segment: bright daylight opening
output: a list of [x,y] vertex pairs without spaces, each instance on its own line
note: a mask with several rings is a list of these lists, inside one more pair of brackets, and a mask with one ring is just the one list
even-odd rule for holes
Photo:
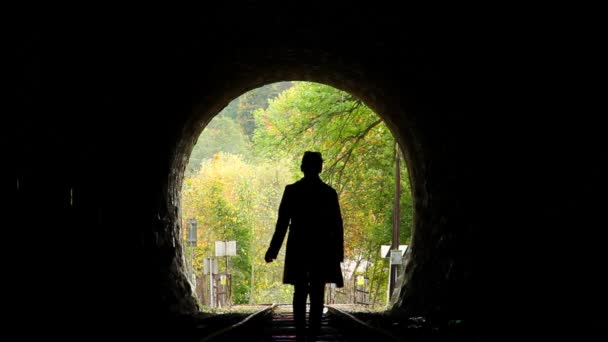
[[[393,136],[380,117],[358,99],[343,91],[318,83],[294,81],[269,84],[246,93],[232,101],[205,128],[191,154],[183,185],[181,212],[187,275],[203,310],[254,304],[292,303],[293,286],[282,284],[285,241],[276,262],[266,263],[264,257],[275,228],[279,204],[285,187],[301,178],[300,163],[304,151],[320,151],[324,160],[321,179],[337,190],[344,224],[344,261],[341,265],[345,287],[337,288],[331,284],[326,285],[325,304],[360,304],[372,309],[387,309],[389,288],[394,285],[402,254],[410,243],[412,226],[412,199],[407,169]],[[390,248],[399,244],[401,253]]]

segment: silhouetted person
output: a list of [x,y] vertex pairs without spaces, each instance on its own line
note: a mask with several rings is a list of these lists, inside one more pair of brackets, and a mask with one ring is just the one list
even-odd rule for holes
[[319,178],[323,162],[321,153],[306,151],[303,157],[300,167],[305,176],[295,183],[286,186],[280,204],[275,231],[265,256],[265,262],[271,262],[276,258],[289,227],[283,278],[283,283],[294,285],[293,305],[296,333],[300,339],[304,335],[306,323],[305,313],[307,296],[310,295],[309,336],[319,335],[324,299],[325,283],[335,283],[337,287],[343,287],[343,279],[340,264],[343,260],[344,251],[343,244],[343,225],[337,192]]

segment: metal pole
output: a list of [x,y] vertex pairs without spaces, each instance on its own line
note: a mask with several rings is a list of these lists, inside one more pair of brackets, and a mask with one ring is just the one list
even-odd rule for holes
[[[395,195],[394,199],[393,220],[393,236],[391,250],[399,250],[400,220],[400,155],[399,146],[397,142],[395,144]],[[393,292],[396,285],[396,281],[397,269],[398,265],[390,265],[390,279],[389,296],[388,300],[390,304],[390,298]]]
[[[229,306],[229,294],[228,292],[229,288],[228,283],[229,285],[228,272],[228,257],[227,253],[225,257],[226,259],[226,283],[224,291],[225,304]],[[227,251],[227,240],[225,243],[225,251]]]
[[190,258],[190,269],[191,273],[190,275],[192,283],[194,284],[194,280],[195,274],[193,260],[194,262],[194,246],[191,246],[190,249],[191,249]]
[[392,270],[393,268],[391,264],[390,266],[390,256],[389,258],[389,272],[388,277],[389,282],[387,290],[387,304],[390,304],[391,295],[392,291]]
[[210,289],[209,305],[211,307],[213,307],[213,259],[211,258],[206,258],[208,259],[209,267],[208,266],[209,274],[209,291]]
[[[254,262],[251,262],[251,269],[250,286],[249,305],[253,304],[254,286],[254,272],[255,270],[254,266]],[[251,254],[255,255],[255,248],[254,244],[256,240],[252,238],[253,241],[250,242],[250,246]],[[251,228],[251,237],[254,237],[254,225],[252,225]]]
[[253,304],[254,286],[254,271],[255,271],[254,267],[254,263],[252,261],[251,266],[251,274],[250,289],[249,305]]

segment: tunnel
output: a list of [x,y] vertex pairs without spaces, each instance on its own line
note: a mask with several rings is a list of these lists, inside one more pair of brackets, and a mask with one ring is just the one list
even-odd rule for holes
[[[95,11],[77,15],[24,12],[11,19],[15,32],[9,41],[10,95],[2,120],[7,188],[16,183],[13,195],[6,191],[2,257],[2,335],[150,335],[182,330],[199,310],[183,271],[179,210],[180,190],[189,154],[204,126],[235,97],[259,86],[288,79],[325,83],[357,96],[382,117],[402,147],[408,165],[414,201],[414,231],[398,290],[389,310],[400,318],[425,317],[431,320],[463,320],[470,331],[481,336],[606,335],[607,318],[605,224],[601,214],[604,201],[601,184],[604,154],[597,125],[572,97],[560,97],[539,82],[555,85],[552,73],[540,82],[534,56],[523,62],[518,53],[534,54],[535,49],[511,43],[510,34],[490,34],[491,24],[449,15],[420,15],[390,6],[290,5],[278,6],[248,2],[238,6],[219,5],[185,13],[148,8],[135,11]],[[502,42],[499,54],[489,44]]]

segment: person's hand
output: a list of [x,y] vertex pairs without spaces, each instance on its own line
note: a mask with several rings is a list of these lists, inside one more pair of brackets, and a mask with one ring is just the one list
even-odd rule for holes
[[272,262],[272,261],[276,259],[270,255],[269,252],[270,251],[267,251],[264,258],[265,262],[268,263]]

